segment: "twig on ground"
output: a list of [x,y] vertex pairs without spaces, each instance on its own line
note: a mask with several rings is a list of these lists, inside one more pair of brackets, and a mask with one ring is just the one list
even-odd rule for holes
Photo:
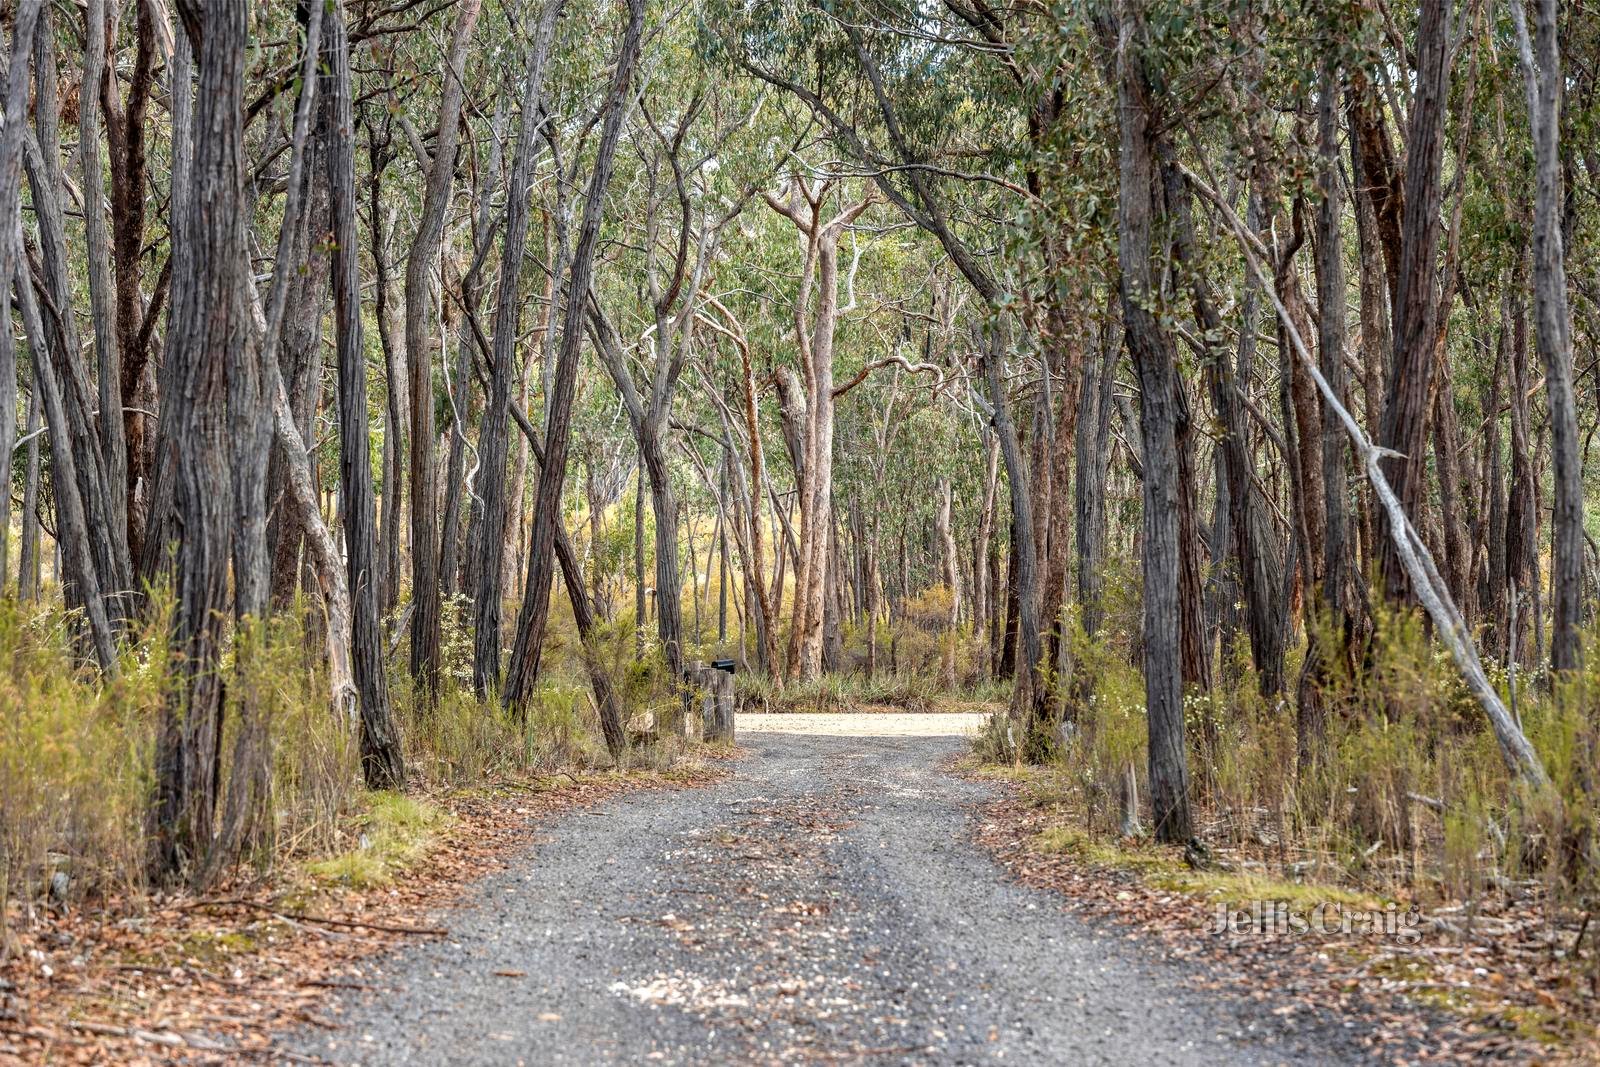
[[446,936],[449,930],[439,927],[425,927],[378,923],[310,915],[305,913],[284,911],[262,903],[241,898],[199,900],[188,906],[192,908],[233,906],[252,909],[291,921],[314,923],[350,928],[426,936]]

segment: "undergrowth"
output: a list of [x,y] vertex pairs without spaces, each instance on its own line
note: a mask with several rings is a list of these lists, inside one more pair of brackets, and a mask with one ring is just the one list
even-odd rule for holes
[[425,856],[434,839],[449,826],[450,817],[443,809],[426,800],[391,792],[373,792],[362,799],[360,812],[353,821],[354,846],[346,850],[308,864],[306,870],[319,880],[360,888],[385,885]]
[[[540,684],[519,712],[506,709],[495,693],[481,699],[471,692],[468,604],[456,597],[446,605],[443,632],[444,673],[433,700],[424,700],[405,669],[403,639],[391,642],[390,693],[408,767],[408,795],[368,792],[362,784],[354,725],[331,711],[319,609],[300,599],[226,642],[227,693],[220,744],[218,812],[244,811],[234,854],[260,873],[290,864],[328,882],[364,886],[391,880],[417,859],[446,825],[435,799],[449,792],[614,767],[601,741],[598,714],[564,598],[555,602]],[[155,738],[171,693],[170,600],[155,592],[138,631],[127,635],[118,672],[109,680],[87,666],[78,620],[60,608],[0,599],[0,959],[7,952],[12,928],[91,895],[136,901],[147,888]],[[604,625],[594,650],[635,727],[657,716],[667,723],[680,702],[656,648],[636,659],[632,625]],[[619,770],[667,771],[691,751],[671,730],[662,730],[631,748]],[[252,714],[240,714],[247,696]]]
[[[1321,692],[1327,708],[1326,737],[1317,760],[1297,770],[1296,670],[1289,671],[1289,694],[1264,700],[1244,643],[1225,650],[1214,691],[1187,696],[1185,724],[1197,821],[1208,843],[1244,850],[1274,877],[1356,887],[1358,891],[1423,900],[1458,900],[1487,892],[1534,889],[1566,907],[1591,908],[1600,896],[1595,767],[1600,745],[1600,667],[1591,653],[1588,669],[1551,686],[1546,679],[1520,676],[1515,711],[1555,784],[1554,796],[1536,799],[1509,778],[1492,733],[1448,654],[1429,638],[1414,614],[1383,613],[1357,670],[1332,671]],[[974,741],[974,758],[992,767],[1018,766],[1037,802],[1057,809],[1063,825],[1090,841],[1125,841],[1131,781],[1139,824],[1148,825],[1142,802],[1148,788],[1143,676],[1131,659],[1126,630],[1091,639],[1070,617],[1070,669],[1053,681],[1061,719],[1057,759],[1026,771],[1016,764],[1018,729],[1007,715],[996,715]],[[1490,667],[1491,679],[1508,700],[1510,683],[1503,668]]]
[[826,673],[812,679],[782,684],[766,673],[747,672],[735,676],[740,711],[805,713],[861,711],[935,712],[989,710],[1006,702],[1010,685],[986,680],[955,691],[944,688],[935,676],[924,674],[900,674]]

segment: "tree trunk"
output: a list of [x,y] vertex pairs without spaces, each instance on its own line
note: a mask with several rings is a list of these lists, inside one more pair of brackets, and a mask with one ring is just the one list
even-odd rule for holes
[[936,528],[942,551],[945,584],[950,596],[950,605],[946,622],[942,660],[942,681],[946,688],[953,690],[956,684],[956,633],[961,605],[958,552],[952,528],[953,486],[948,477],[941,480],[937,493]]
[[[451,434],[441,546],[441,579],[447,593],[468,591],[475,599],[490,561],[500,561],[501,584],[514,561],[507,563],[504,553],[493,555],[484,545],[483,495],[474,492],[468,506],[464,554],[460,525],[461,508],[467,491],[466,454],[469,446],[466,431],[471,416],[472,392],[469,382],[474,376],[486,398],[492,387],[482,371],[474,375],[476,355],[492,360],[492,352],[485,354],[477,318],[483,290],[483,268],[492,245],[495,227],[492,210],[492,190],[502,181],[503,131],[510,115],[509,93],[502,92],[497,99],[486,163],[479,166],[473,197],[476,207],[472,261],[459,286],[460,317],[457,326],[456,370],[449,375],[448,392],[451,403]],[[509,519],[520,519],[521,485],[510,496],[516,507],[508,507]],[[512,541],[520,528],[519,523],[507,521],[505,541]],[[485,476],[481,450],[476,454],[474,479]],[[524,361],[523,374],[525,379],[531,359]],[[480,417],[480,436],[484,428]]]
[[553,393],[547,399],[545,456],[535,502],[527,584],[519,618],[505,693],[506,705],[520,710],[537,678],[542,640],[547,620],[555,539],[561,493],[565,480],[571,411],[589,289],[606,188],[609,184],[633,72],[637,61],[644,14],[644,0],[629,0],[629,18],[603,108],[605,116],[572,260]]
[[[556,557],[562,570],[565,588],[574,613],[575,624],[583,650],[585,666],[589,675],[604,738],[609,754],[620,763],[627,748],[621,704],[603,664],[597,647],[594,615],[585,595],[582,571],[564,525],[558,522],[555,528],[554,548]],[[512,407],[509,412],[522,431],[536,462],[542,467],[545,461],[545,449],[536,432],[519,407]]]
[[[0,399],[0,453],[0,484],[5,487],[3,505],[0,509],[0,596],[8,583],[12,454],[16,439],[17,361],[12,327],[10,279],[15,276],[21,255],[21,231],[20,168],[29,97],[32,38],[40,15],[41,0],[26,0],[16,9],[3,105],[6,124],[0,134]],[[36,494],[37,444],[29,444],[30,497]],[[27,596],[29,551],[25,540],[19,586]],[[38,391],[35,387],[30,405],[30,433],[38,417]]]
[[[796,571],[796,598],[789,654],[789,675],[804,682],[822,671],[823,641],[826,630],[825,597],[829,587],[833,514],[832,487],[834,419],[833,372],[834,339],[838,315],[838,244],[844,232],[870,204],[870,197],[855,202],[824,223],[820,212],[829,190],[825,184],[814,191],[801,178],[792,182],[787,202],[769,194],[767,204],[794,224],[802,238],[805,262],[794,307],[794,327],[805,388],[805,423],[798,450],[793,439],[792,418],[785,419],[795,453],[801,512],[800,561]],[[817,303],[814,311],[809,307],[814,286]]]
[[57,527],[57,576],[62,579],[66,604],[81,608],[85,616],[92,652],[102,671],[114,675],[117,669],[115,634],[103,593],[104,587],[91,546],[88,515],[80,493],[72,434],[62,395],[63,390],[50,356],[60,343],[59,334],[48,343],[35,289],[25,264],[18,258],[15,275],[16,294],[34,364],[33,386],[40,394],[51,445],[52,477]]
[[[717,613],[719,646],[726,647],[728,626],[728,544],[727,527],[725,519],[725,507],[720,506],[715,544],[718,560],[718,606]],[[726,500],[728,479],[725,465],[721,477],[722,499]],[[729,461],[725,454],[725,464]]]
[[106,69],[108,16],[106,0],[88,0],[82,88],[79,94],[79,156],[83,167],[85,251],[91,323],[98,359],[98,429],[102,468],[102,491],[108,494],[104,506],[110,520],[120,525],[115,535],[122,545],[123,573],[126,577],[128,515],[127,496],[127,458],[122,395],[122,353],[117,337],[109,240],[105,212],[104,179],[100,155],[101,86]]
[[[185,33],[176,34],[167,73],[170,104],[169,227],[169,275],[175,277],[183,268],[183,259],[191,246],[187,230],[194,157],[192,121],[194,96],[193,55]],[[171,428],[167,419],[156,423],[141,552],[137,560],[136,583],[142,587],[155,583],[172,562],[171,539],[167,534],[172,520],[176,460]],[[180,340],[169,331],[164,341],[167,358],[163,360],[157,377],[161,390],[169,394],[174,389],[171,352]],[[172,321],[169,302],[168,323]]]
[[[500,619],[503,577],[503,556],[508,506],[507,496],[508,408],[515,369],[515,348],[520,319],[519,284],[528,231],[528,196],[537,144],[544,73],[562,0],[545,0],[528,54],[517,145],[507,193],[499,279],[493,328],[491,382],[480,434],[479,453],[483,524],[479,544],[484,564],[475,592],[473,689],[482,697],[498,688],[500,673]],[[572,298],[579,303],[584,289]]]
[[173,646],[176,683],[163,711],[157,748],[153,868],[159,878],[170,879],[207,858],[212,843],[223,710],[222,626],[227,600],[233,494],[230,473],[229,362],[252,358],[253,345],[239,311],[247,222],[244,201],[243,90],[248,38],[246,7],[230,5],[203,8],[184,3],[185,29],[195,31],[199,74],[194,113],[194,157],[183,237],[190,244],[175,270],[169,331],[174,338],[167,417],[171,421],[175,463],[174,500],[178,546]]
[[1583,589],[1583,480],[1575,402],[1563,235],[1561,227],[1560,114],[1561,79],[1556,0],[1535,0],[1535,34],[1530,42],[1522,0],[1510,4],[1517,33],[1535,149],[1535,200],[1532,255],[1537,349],[1544,364],[1552,433],[1553,499],[1551,579],[1552,599],[1551,666],[1554,671],[1573,671],[1581,667],[1581,633]]
[[[42,416],[39,390],[36,383],[30,391],[29,410],[26,432],[29,439],[26,454],[19,566],[18,595],[23,602],[37,602],[41,591],[40,522],[38,512],[40,495],[41,451],[38,439]],[[11,286],[3,286],[8,302]]]
[[[1004,612],[997,616],[1001,619],[1002,634],[997,646],[998,655],[995,675],[1000,678],[1014,678],[1016,670],[1019,607],[1017,585],[1019,570],[1019,552],[1018,545],[1021,538],[1015,520],[1015,504],[1013,504],[1011,526],[1004,586],[1005,590]],[[1008,469],[1008,488],[1011,483]],[[1004,458],[1004,445],[1002,441],[1002,455]],[[1020,456],[1017,461],[1020,467]]]
[[398,602],[401,577],[400,534],[404,494],[407,432],[405,415],[409,408],[406,373],[407,359],[400,347],[403,342],[403,324],[397,338],[393,312],[389,256],[389,246],[394,224],[394,210],[385,211],[381,177],[385,166],[391,155],[388,132],[383,142],[377,141],[369,122],[369,186],[375,316],[383,358],[385,391],[385,406],[382,505],[379,538],[379,611],[385,615],[393,612]]
[[[319,136],[312,150],[316,155],[313,165],[306,168],[306,205],[302,219],[289,221],[298,232],[291,263],[302,266],[289,281],[289,294],[282,327],[283,339],[278,357],[280,373],[286,384],[289,402],[298,432],[296,445],[313,439],[313,422],[319,398],[322,374],[322,320],[331,292],[329,284],[329,258],[321,235],[329,231],[329,188],[320,156],[325,137]],[[285,607],[292,598],[300,576],[300,550],[305,532],[294,508],[280,508],[269,525],[269,549],[272,561],[271,597],[273,604]],[[276,499],[286,492],[288,460],[281,442],[274,446],[268,475],[269,499]]]
[[1037,611],[1037,550],[1033,541],[1034,519],[1020,447],[1005,391],[1002,341],[998,335],[992,335],[982,352],[993,406],[993,419],[1006,469],[1012,504],[1013,576],[1012,584],[1019,646],[1014,654],[1022,657],[1025,678],[1019,680],[1020,695],[1013,700],[1013,715],[1022,718],[1025,734],[1021,756],[1032,763],[1047,758],[1054,746],[1045,689],[1041,673],[1043,646]]
[[1104,613],[1103,599],[1106,540],[1105,482],[1108,474],[1112,391],[1123,340],[1119,322],[1109,325],[1101,353],[1086,361],[1082,401],[1085,406],[1078,419],[1074,449],[1075,465],[1075,531],[1077,555],[1077,593],[1081,624],[1086,635],[1093,639],[1099,632]]
[[645,627],[647,615],[644,554],[645,550],[645,528],[644,515],[646,474],[641,449],[640,456],[636,465],[635,481],[634,548],[635,621],[636,640],[635,645],[635,658],[642,658],[646,639]]
[[[782,677],[776,635],[778,621],[769,591],[762,579],[766,553],[762,503],[766,481],[764,448],[760,432],[755,374],[748,345],[741,329],[734,337],[741,356],[743,413],[749,452],[750,480],[748,515],[751,546],[750,579],[755,591],[758,610],[758,639],[761,643],[760,664],[779,685]],[[781,560],[781,545],[777,551]]]
[[682,634],[681,575],[678,552],[679,511],[661,436],[665,428],[653,419],[644,425],[640,441],[642,461],[646,473],[654,523],[655,605],[657,634],[670,676],[676,680],[682,675]]
[[1180,417],[1181,385],[1171,347],[1153,311],[1157,297],[1151,262],[1154,195],[1155,124],[1151,114],[1150,88],[1138,54],[1146,31],[1137,15],[1123,11],[1117,53],[1121,131],[1119,217],[1119,258],[1126,337],[1140,384],[1143,478],[1144,664],[1149,741],[1149,781],[1155,837],[1161,841],[1186,841],[1191,835],[1180,660],[1179,545],[1179,460],[1176,436]]
[[1485,645],[1492,655],[1503,660],[1509,648],[1507,584],[1507,517],[1508,505],[1505,466],[1501,460],[1501,412],[1509,367],[1511,328],[1508,295],[1503,295],[1499,310],[1499,321],[1496,333],[1494,371],[1483,383],[1484,399],[1482,406],[1487,424],[1483,438],[1481,463],[1486,472],[1487,505],[1484,509],[1484,565],[1479,584],[1480,610],[1486,624]]
[[[1504,583],[1514,616],[1537,621],[1538,591],[1540,586],[1538,482],[1534,467],[1529,391],[1534,387],[1528,362],[1527,318],[1522,286],[1526,273],[1526,260],[1512,275],[1509,306],[1511,330],[1510,450],[1511,454],[1510,497],[1506,519]],[[1530,656],[1517,632],[1508,634],[1509,663],[1527,662]]]
[[1439,512],[1443,546],[1443,574],[1452,596],[1459,604],[1466,603],[1469,543],[1465,502],[1460,476],[1460,428],[1456,410],[1453,375],[1445,346],[1441,343],[1436,356],[1438,380],[1435,385],[1430,421],[1439,499]]
[[1178,464],[1179,605],[1181,610],[1180,625],[1181,674],[1185,689],[1209,692],[1212,684],[1208,641],[1203,618],[1204,599],[1201,560],[1202,544],[1199,529],[1198,483],[1194,463],[1194,435],[1186,389],[1181,380],[1175,380],[1178,414],[1175,430]]
[[[1286,629],[1285,609],[1279,593],[1282,566],[1263,495],[1252,474],[1243,401],[1255,349],[1253,289],[1249,289],[1243,302],[1243,320],[1250,328],[1241,329],[1237,365],[1230,368],[1227,350],[1217,341],[1208,342],[1204,369],[1223,434],[1218,446],[1222,454],[1233,539],[1231,550],[1238,567],[1238,580],[1245,595],[1247,627],[1261,694],[1270,697],[1282,690]],[[1181,187],[1176,170],[1166,169],[1166,199],[1176,221],[1175,248],[1180,263],[1195,262],[1194,232],[1187,191]],[[1191,276],[1191,294],[1196,319],[1209,339],[1223,336],[1222,322],[1201,277],[1197,273]]]
[[153,85],[156,52],[155,13],[152,4],[136,4],[136,42],[134,59],[125,102],[119,99],[119,83],[110,63],[104,64],[100,88],[110,167],[112,253],[115,273],[115,324],[120,357],[120,379],[127,461],[125,498],[127,502],[129,557],[136,560],[141,553],[148,506],[153,418],[136,408],[154,409],[154,393],[146,388],[151,338],[170,279],[170,259],[158,279],[147,310],[142,287],[142,271],[145,252],[146,180],[146,126]]
[[[985,449],[984,494],[975,546],[974,587],[974,631],[987,645],[984,669],[992,674],[993,650],[991,620],[995,614],[995,600],[997,593],[994,580],[988,565],[988,557],[993,548],[991,543],[995,534],[995,520],[999,487],[999,441],[993,434],[986,431],[987,445]],[[874,516],[872,544],[875,558],[876,520]]]
[[[1441,174],[1449,79],[1449,31],[1451,0],[1421,0],[1417,32],[1417,76],[1407,141],[1399,281],[1394,310],[1394,354],[1383,421],[1382,444],[1401,455],[1385,459],[1385,472],[1406,513],[1420,523],[1427,501],[1426,466],[1427,416],[1432,397],[1435,335],[1440,312],[1436,278],[1442,193]],[[1392,538],[1387,538],[1382,555],[1382,569],[1389,597],[1406,596],[1406,578]]]
[[[1348,377],[1344,357],[1347,300],[1342,247],[1342,193],[1338,162],[1338,76],[1335,61],[1325,58],[1319,91],[1318,126],[1320,161],[1317,179],[1321,199],[1317,209],[1316,262],[1319,367],[1338,403],[1347,405]],[[1325,407],[1322,412],[1320,447],[1325,510],[1322,575],[1319,602],[1326,615],[1326,631],[1334,643],[1313,640],[1318,659],[1308,667],[1308,677],[1314,685],[1326,686],[1334,659],[1348,668],[1354,632],[1354,583],[1356,573],[1350,551],[1347,472],[1349,462],[1345,435],[1336,414]],[[1319,716],[1299,729],[1297,757],[1302,774],[1321,759],[1325,741],[1323,719]]]
[[50,324],[50,355],[57,375],[79,492],[88,522],[87,531],[102,596],[107,598],[103,611],[117,631],[131,608],[125,594],[131,587],[125,516],[113,507],[122,498],[123,486],[114,491],[107,484],[107,465],[100,436],[95,429],[96,391],[84,362],[72,307],[71,264],[75,261],[68,246],[60,194],[68,187],[60,165],[59,109],[53,32],[47,6],[40,14],[34,36],[35,134],[24,143],[24,159],[37,220],[41,271],[33,292]]
[[481,0],[460,0],[447,56],[433,158],[426,176],[422,213],[405,267],[405,344],[408,363],[408,389],[411,406],[410,430],[412,591],[414,608],[411,623],[411,671],[426,693],[435,693],[440,678],[441,598],[435,455],[434,391],[432,381],[433,339],[429,336],[430,274],[438,254],[455,167],[464,85],[465,56],[481,7]]
[[351,104],[349,50],[341,0],[337,0],[326,12],[324,123],[333,238],[334,301],[338,367],[343,521],[352,609],[351,651],[354,677],[359,696],[361,764],[369,789],[400,789],[405,779],[401,749],[390,706],[378,609],[375,505],[370,462],[365,348],[362,336],[354,167],[354,123]]

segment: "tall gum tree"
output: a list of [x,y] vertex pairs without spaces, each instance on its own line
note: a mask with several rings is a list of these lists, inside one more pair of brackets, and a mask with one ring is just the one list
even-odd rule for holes
[[719,101],[696,94],[680,111],[657,120],[648,104],[640,107],[640,150],[648,170],[642,241],[646,251],[642,270],[649,322],[638,348],[649,356],[638,376],[630,367],[629,346],[621,337],[598,292],[590,293],[589,320],[596,353],[615,386],[639,451],[642,479],[646,479],[654,522],[655,606],[658,639],[671,677],[683,676],[684,651],[678,535],[680,510],[669,463],[673,402],[682,376],[693,354],[707,279],[720,252],[723,233],[743,211],[754,190],[747,187],[718,202],[713,182],[718,156],[732,136],[753,117],[750,111],[733,108],[718,121]]
[[829,567],[828,536],[833,526],[834,343],[838,321],[839,242],[849,226],[871,205],[871,195],[848,204],[828,219],[823,211],[833,183],[812,183],[798,175],[789,182],[785,197],[765,192],[766,203],[798,229],[803,250],[803,266],[794,305],[794,333],[804,385],[804,419],[794,430],[797,447],[800,509],[800,549],[796,577],[796,602],[785,671],[793,680],[808,681],[821,674],[824,621],[823,601]]
[[602,130],[585,197],[582,220],[571,258],[561,336],[551,394],[547,398],[544,460],[535,500],[527,577],[504,692],[505,705],[522,710],[538,678],[540,657],[547,621],[559,522],[559,505],[565,478],[573,394],[588,302],[580,296],[589,292],[604,200],[611,176],[639,53],[645,10],[644,0],[629,0],[627,20],[609,86],[601,104]]
[[1121,3],[1116,33],[1116,62],[1121,129],[1118,234],[1125,336],[1139,380],[1143,475],[1143,661],[1148,729],[1149,784],[1155,836],[1162,841],[1186,841],[1192,834],[1180,656],[1178,428],[1182,387],[1171,345],[1157,317],[1159,294],[1152,236],[1156,206],[1156,160],[1159,155],[1156,108],[1146,64],[1147,32],[1136,2]]
[[422,210],[406,263],[404,289],[406,347],[410,412],[410,475],[412,599],[410,668],[413,676],[430,692],[440,679],[441,593],[436,482],[436,440],[432,359],[438,330],[430,331],[432,275],[442,240],[455,169],[464,91],[464,65],[483,0],[460,0],[444,66],[437,128],[431,160],[427,162]]

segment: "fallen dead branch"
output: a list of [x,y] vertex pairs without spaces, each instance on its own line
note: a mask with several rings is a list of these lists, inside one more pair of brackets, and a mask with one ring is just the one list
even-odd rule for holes
[[1332,390],[1259,260],[1266,250],[1246,228],[1223,197],[1190,170],[1180,165],[1184,178],[1214,206],[1239,243],[1251,275],[1272,302],[1297,357],[1302,361],[1327,406],[1339,417],[1388,520],[1389,531],[1413,589],[1453,657],[1467,685],[1488,718],[1510,773],[1546,793],[1551,783],[1540,758],[1486,676],[1474,640],[1428,550],[1380,467],[1381,459],[1399,454],[1371,442]]
[[284,911],[263,903],[242,898],[226,898],[197,901],[187,907],[193,908],[212,907],[240,907],[254,910],[290,921],[328,925],[345,928],[364,929],[392,933],[426,936],[445,936],[449,933],[445,928],[399,925],[317,916],[301,912]]

